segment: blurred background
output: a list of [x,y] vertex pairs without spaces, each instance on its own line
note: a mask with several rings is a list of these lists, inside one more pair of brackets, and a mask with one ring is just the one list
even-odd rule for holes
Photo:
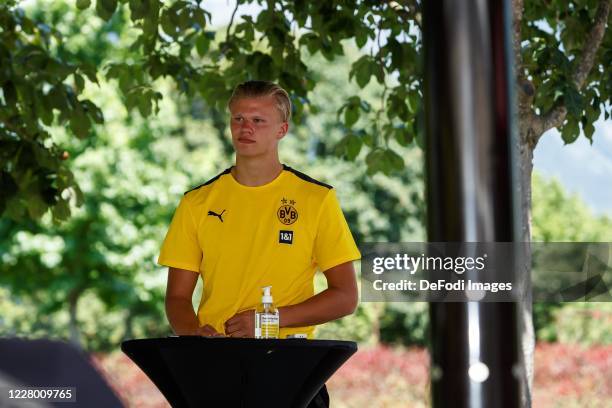
[[[104,124],[92,127],[87,138],[74,138],[71,127],[53,122],[47,128],[53,143],[64,156],[82,193],[82,204],[70,199],[70,216],[60,223],[47,211],[39,219],[0,217],[0,337],[66,339],[85,351],[128,407],[162,407],[168,404],[144,374],[118,349],[123,339],[165,336],[171,334],[164,312],[164,295],[167,270],[156,265],[158,251],[175,208],[184,192],[218,174],[233,163],[227,116],[215,110],[207,100],[186,95],[168,77],[155,80],[155,90],[164,96],[157,101],[157,114],[143,116],[139,109],[127,109],[119,81],[99,76],[99,85],[88,81],[81,94],[97,105],[104,114]],[[342,207],[357,243],[425,241],[423,153],[418,143],[389,142],[404,161],[404,170],[372,173],[346,145],[338,110],[355,93],[373,110],[380,108],[383,87],[374,80],[363,87],[348,78],[353,64],[365,51],[346,39],[343,53],[330,62],[319,53],[307,56],[309,73],[318,85],[307,95],[314,109],[291,128],[281,145],[281,161],[337,188]],[[355,315],[318,327],[318,339],[345,339],[359,342],[359,351],[328,383],[333,407],[428,407],[428,316],[426,303],[361,303]],[[566,146],[557,130],[546,132],[535,151],[535,167],[532,182],[532,241],[612,241],[612,123],[602,117],[596,121],[592,144],[585,138]],[[612,397],[612,303],[540,303],[533,305],[536,335],[534,407],[605,407]],[[127,7],[118,11],[107,21],[95,17],[92,10],[79,11],[73,2],[42,1],[20,1],[26,15],[63,33],[62,49],[99,67],[113,60],[130,61],[130,45],[138,35],[130,25]],[[207,30],[224,33],[232,15],[233,3],[218,1],[205,4],[212,17]],[[256,15],[263,6],[254,3],[240,13]],[[316,279],[317,291],[325,288],[323,275]],[[201,281],[194,296],[194,307],[199,303]],[[357,116],[357,124],[369,118]]]

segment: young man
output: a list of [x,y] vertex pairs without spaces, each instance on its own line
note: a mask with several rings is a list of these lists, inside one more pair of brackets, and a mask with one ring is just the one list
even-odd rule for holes
[[[237,86],[229,102],[232,140],[236,153],[236,164],[202,185],[185,193],[176,211],[162,247],[158,263],[169,267],[166,301],[166,312],[173,330],[180,335],[200,334],[209,336],[254,337],[254,309],[260,302],[263,286],[271,285],[274,301],[279,310],[281,339],[292,333],[305,333],[311,338],[314,326],[353,313],[357,304],[357,288],[352,261],[361,258],[340,208],[333,188],[279,163],[278,142],[287,134],[291,105],[287,92],[273,83],[262,81],[250,81]],[[314,296],[313,277],[317,267],[325,274],[329,288]],[[203,292],[197,314],[193,310],[191,300],[198,276],[202,276]]]
[[[357,286],[352,261],[359,259],[360,255],[341,210],[334,189],[280,163],[278,155],[278,142],[287,134],[291,105],[287,92],[271,82],[251,81],[238,85],[229,101],[232,140],[236,153],[236,164],[202,185],[185,193],[176,211],[161,249],[158,263],[169,267],[166,301],[166,312],[173,331],[179,335],[193,335],[243,337],[254,337],[254,310],[261,300],[262,287],[271,285],[274,302],[279,310],[281,339],[292,333],[305,333],[311,339],[314,326],[354,313],[358,300]],[[327,280],[328,288],[315,296],[313,282],[316,269],[321,269]],[[192,296],[199,275],[203,281],[203,292],[196,316],[192,306]],[[329,399],[324,386],[315,399],[327,406]]]

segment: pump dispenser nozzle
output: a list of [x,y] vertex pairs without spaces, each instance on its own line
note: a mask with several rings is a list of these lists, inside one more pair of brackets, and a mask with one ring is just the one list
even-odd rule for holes
[[273,299],[271,295],[271,290],[272,286],[264,286],[266,287],[262,287],[263,292],[262,301],[263,304],[269,304],[273,303]]

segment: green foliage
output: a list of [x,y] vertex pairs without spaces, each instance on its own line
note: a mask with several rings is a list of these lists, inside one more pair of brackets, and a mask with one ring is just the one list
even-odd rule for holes
[[568,115],[561,131],[564,143],[571,143],[577,139],[581,130],[590,141],[594,132],[593,124],[604,112],[606,120],[611,115],[610,102],[612,87],[612,79],[607,68],[612,63],[612,34],[606,30],[602,44],[596,55],[594,66],[588,73],[583,90],[579,91],[572,78],[572,74],[582,54],[588,32],[593,25],[598,2],[589,0],[555,1],[551,5],[549,1],[540,0],[525,2],[522,29],[523,44],[521,52],[524,62],[522,75],[531,80],[536,90],[534,108],[539,112],[548,112],[552,107],[562,104],[567,108]]
[[[171,78],[180,92],[190,98],[201,98],[219,114],[224,112],[232,87],[246,79],[267,79],[277,81],[289,91],[294,104],[294,120],[298,125],[308,112],[314,114],[319,108],[312,100],[313,91],[320,82],[314,75],[310,61],[311,55],[320,55],[330,64],[348,53],[345,45],[354,43],[362,52],[352,56],[347,77],[359,86],[359,94],[375,84],[383,89],[380,105],[366,106],[355,93],[339,103],[344,140],[335,153],[349,160],[363,161],[371,175],[378,173],[389,175],[403,169],[405,165],[389,141],[395,140],[404,147],[416,140],[422,146],[422,85],[421,2],[417,0],[398,2],[373,2],[369,0],[298,1],[256,2],[263,8],[256,17],[240,16],[223,33],[210,30],[210,15],[202,2],[194,0],[99,0],[95,1],[79,0],[71,8],[83,22],[103,22],[118,53],[103,66],[84,51],[72,52],[62,45],[63,41],[75,41],[78,31],[59,30],[62,21],[30,18],[12,1],[0,6],[2,23],[0,57],[4,70],[0,73],[4,100],[0,110],[0,141],[3,145],[2,165],[0,212],[13,219],[38,218],[50,207],[57,221],[68,216],[67,196],[81,196],[60,151],[50,141],[46,128],[56,119],[81,138],[91,135],[92,124],[103,124],[103,115],[97,106],[79,97],[83,89],[100,76],[117,80],[126,108],[145,117],[159,113],[159,103],[163,96],[155,82],[161,78]],[[592,138],[594,121],[604,112],[609,117],[611,80],[606,68],[611,63],[612,35],[606,33],[584,87],[580,93],[570,78],[592,22],[598,2],[585,0],[565,2],[526,1],[522,25],[522,53],[524,61],[519,74],[531,80],[536,90],[534,109],[541,113],[561,103],[568,109],[568,116],[561,130],[565,143],[572,143],[582,130],[587,138]],[[69,13],[66,4],[39,0],[40,4]],[[105,42],[104,37],[97,37],[87,41],[97,49]],[[241,0],[236,3],[236,16],[248,1]]]
[[[179,117],[175,103],[168,97],[162,114],[147,120],[131,116],[124,110],[115,87],[102,80],[99,89],[85,92],[109,113],[105,130],[98,131],[96,139],[75,140],[63,128],[51,128],[56,143],[74,159],[72,168],[84,194],[84,204],[79,208],[75,199],[69,201],[73,216],[63,224],[55,224],[48,215],[37,222],[17,222],[4,218],[0,222],[0,286],[10,288],[0,302],[0,314],[8,316],[0,325],[0,333],[34,336],[70,337],[92,350],[115,348],[120,340],[127,337],[164,335],[170,333],[163,309],[166,272],[153,264],[174,209],[183,192],[228,162],[214,128],[208,124],[194,126],[193,121]],[[68,313],[71,304],[77,309],[75,318]],[[165,95],[172,95],[171,87],[165,84]],[[24,320],[11,317],[20,314],[27,316]],[[213,137],[202,139],[202,130]]]
[[[612,220],[604,216],[595,217],[584,202],[576,195],[571,195],[565,191],[557,180],[546,180],[536,173],[533,177],[532,204],[532,240],[538,242],[607,242],[612,240]],[[594,343],[609,343],[611,338],[605,322],[609,317],[609,309],[600,303],[581,304],[577,303],[534,303],[533,308],[534,323],[537,338],[546,341],[569,340],[587,344]],[[596,317],[596,310],[600,310],[603,316]],[[581,313],[585,309],[590,310],[594,313]],[[579,334],[579,328],[589,329]]]
[[393,343],[405,345],[414,345],[427,346],[429,341],[429,314],[428,303],[424,302],[415,302],[411,303],[390,303],[386,305],[380,323],[380,341],[386,343]]
[[589,346],[597,344],[604,345],[612,345],[612,332],[610,322],[612,318],[612,304],[605,302],[587,302],[558,305],[538,303],[534,304],[534,320],[537,330],[537,338],[543,341],[581,344]]
[[576,343],[586,345],[592,345],[597,344],[612,345],[612,305],[606,302],[595,302],[593,303],[580,303],[564,307],[555,311],[554,318],[554,322],[556,330],[555,337],[556,340],[564,343]]
[[0,4],[0,85],[2,91],[0,101],[0,206],[0,213],[15,220],[27,218],[38,219],[50,208],[54,221],[65,220],[69,215],[68,201],[73,198],[82,203],[82,194],[66,161],[67,155],[54,145],[47,127],[55,122],[70,128],[74,135],[81,139],[87,137],[94,123],[103,124],[103,113],[94,103],[82,97],[86,79],[97,84],[96,67],[69,54],[59,56],[54,52],[55,46],[63,41],[62,34],[55,28],[42,21],[29,18],[22,9],[15,8],[13,2]]
[[596,217],[579,196],[566,192],[557,180],[546,180],[536,173],[532,179],[532,240],[538,242],[607,242],[612,241],[612,220],[607,216]]
[[[83,188],[85,201],[80,209],[70,202],[73,218],[57,226],[44,216],[41,222],[19,223],[6,219],[0,220],[0,288],[5,287],[5,297],[0,299],[0,315],[7,317],[0,324],[0,333],[68,338],[73,336],[71,329],[77,328],[83,346],[90,350],[103,350],[115,347],[120,340],[129,337],[163,336],[170,333],[163,310],[163,295],[166,273],[154,263],[173,211],[184,191],[214,176],[229,165],[227,117],[220,117],[201,99],[186,100],[175,92],[168,82],[157,85],[165,96],[160,102],[160,114],[146,119],[129,113],[121,105],[118,82],[102,79],[99,87],[85,93],[108,113],[105,129],[98,129],[96,139],[77,140],[58,127],[52,129],[56,143],[72,156],[75,176]],[[336,87],[350,67],[346,59],[338,59],[338,71],[322,82],[311,98],[322,107],[316,115],[306,114],[301,125],[291,127],[290,134],[281,142],[281,159],[288,164],[335,186],[357,240],[402,240],[421,239],[423,211],[421,153],[413,147],[398,147],[407,161],[407,171],[399,178],[382,175],[368,176],[365,169],[355,170],[353,165],[331,154],[344,135],[337,127],[335,105],[324,101],[339,101],[357,91],[357,86],[349,83],[341,93]],[[382,307],[363,303],[355,315],[323,326],[318,337],[354,339],[373,343],[379,338],[376,326]],[[326,62],[316,56],[313,63],[315,75],[324,75]],[[376,89],[362,95],[361,105],[376,104]],[[69,299],[76,294],[76,320],[68,314]]]

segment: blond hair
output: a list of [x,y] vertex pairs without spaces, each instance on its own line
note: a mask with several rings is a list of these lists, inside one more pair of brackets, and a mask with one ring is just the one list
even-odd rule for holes
[[292,105],[287,91],[278,85],[270,81],[251,80],[242,83],[236,86],[228,102],[228,107],[230,107],[233,102],[241,98],[252,98],[274,96],[277,102],[276,106],[281,116],[282,122],[288,122],[291,116]]

